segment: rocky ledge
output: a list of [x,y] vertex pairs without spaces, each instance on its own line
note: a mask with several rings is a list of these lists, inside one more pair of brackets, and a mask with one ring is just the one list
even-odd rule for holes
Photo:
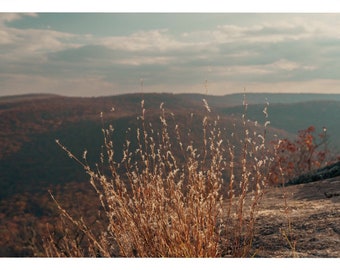
[[301,184],[309,183],[326,179],[330,179],[335,177],[340,176],[340,161],[338,161],[338,162],[325,167],[319,169],[313,172],[308,173],[300,176],[289,181],[285,184],[287,186]]
[[340,175],[340,162],[334,164],[321,169],[312,174],[302,176],[291,181],[288,186],[282,187],[273,187],[268,189],[264,195],[257,217],[254,241],[254,255],[260,257],[327,257],[340,258]]

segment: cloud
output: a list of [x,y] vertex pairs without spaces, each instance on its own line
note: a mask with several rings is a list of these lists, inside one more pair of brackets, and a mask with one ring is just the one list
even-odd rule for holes
[[188,44],[181,42],[175,38],[169,35],[167,29],[158,29],[160,30],[143,31],[139,31],[130,35],[126,36],[121,36],[109,37],[103,38],[98,40],[98,43],[114,50],[121,50],[133,52],[140,51],[150,51],[163,52],[171,50],[175,50],[180,49]]
[[48,53],[81,46],[82,43],[85,37],[63,32],[54,31],[50,29],[22,29],[8,26],[6,23],[21,19],[26,16],[36,17],[36,14],[0,14],[0,24],[1,28],[0,33],[0,48],[2,51],[0,60],[5,61],[21,61],[25,59],[30,59],[33,61],[41,61],[46,60],[46,54]]
[[222,25],[218,26],[214,33],[214,36],[219,37],[220,42],[246,42],[273,43],[291,40],[295,41],[300,40],[314,38],[312,39],[330,38],[339,39],[340,29],[336,22],[340,19],[340,15],[330,15],[330,18],[325,18],[327,14],[319,15],[313,15],[303,14],[291,15],[293,14],[282,15],[278,14],[278,18],[274,20],[264,19],[260,22],[250,25],[245,26],[233,25]]
[[[152,29],[138,30],[125,35],[100,36],[94,33],[88,34],[69,33],[50,29],[23,29],[12,27],[10,23],[21,19],[25,16],[34,16],[39,20],[39,14],[0,14],[0,74],[7,92],[39,89],[39,91],[58,91],[62,88],[79,90],[85,95],[90,95],[91,91],[106,93],[116,89],[123,92],[135,91],[139,89],[139,79],[143,77],[150,91],[201,91],[203,82],[208,79],[213,93],[223,93],[227,91],[242,91],[244,84],[258,90],[281,89],[299,89],[303,87],[316,88],[307,82],[312,81],[320,88],[322,82],[335,87],[335,82],[340,80],[338,73],[340,66],[340,26],[335,22],[340,21],[340,14],[279,14],[270,16],[265,14],[250,15],[242,15],[242,19],[223,22],[219,16],[219,23],[203,30],[198,27],[186,27],[186,31],[174,31],[170,28],[155,29],[157,25]],[[69,89],[62,92],[69,93]]]
[[0,74],[0,82],[3,86],[0,93],[4,95],[9,95],[31,93],[52,93],[70,96],[89,96],[112,95],[119,93],[119,86],[111,82],[107,82],[102,76],[74,76],[70,78],[65,78],[61,79],[48,76],[16,74]]
[[18,20],[24,17],[28,16],[33,17],[37,17],[38,15],[34,13],[0,13],[0,25],[4,25],[6,23]]
[[138,66],[157,65],[167,65],[175,62],[173,58],[171,57],[167,57],[157,56],[155,57],[134,57],[130,59],[128,58],[116,61],[118,62],[116,63],[123,65]]

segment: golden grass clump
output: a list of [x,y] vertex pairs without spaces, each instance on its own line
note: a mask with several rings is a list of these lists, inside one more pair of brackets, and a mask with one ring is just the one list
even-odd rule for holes
[[[102,209],[102,224],[106,225],[99,231],[89,227],[83,219],[76,219],[67,212],[51,194],[57,205],[64,220],[65,236],[57,242],[52,233],[45,243],[45,251],[47,256],[142,257],[217,257],[228,256],[241,257],[250,256],[257,209],[269,176],[270,159],[266,147],[266,122],[263,133],[259,134],[254,130],[250,131],[245,113],[242,118],[243,133],[237,146],[229,141],[236,139],[236,130],[228,137],[219,126],[219,117],[214,117],[207,102],[203,100],[206,112],[202,120],[201,142],[195,144],[189,132],[185,134],[178,124],[170,125],[168,119],[174,119],[174,115],[167,112],[162,103],[160,107],[159,130],[154,130],[152,124],[147,122],[144,101],[140,102],[142,114],[138,117],[140,125],[136,130],[135,141],[125,140],[122,160],[117,161],[115,157],[115,145],[111,135],[114,130],[112,126],[107,129],[103,128],[104,144],[99,164],[92,168],[88,164],[85,151],[83,159],[79,159],[57,140],[57,144],[73,159],[79,163],[90,177],[90,182],[98,195]],[[80,233],[86,241],[79,242],[69,233],[72,227]]]

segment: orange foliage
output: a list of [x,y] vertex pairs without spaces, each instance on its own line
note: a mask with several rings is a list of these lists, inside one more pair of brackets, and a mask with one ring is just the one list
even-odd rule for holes
[[326,129],[324,128],[322,133],[318,134],[318,140],[314,134],[316,130],[314,126],[311,126],[306,129],[299,131],[296,140],[292,141],[288,139],[283,139],[273,142],[275,146],[276,151],[272,168],[273,174],[271,181],[273,183],[277,183],[283,181],[285,182],[297,176],[319,168],[325,166],[331,162],[330,153],[327,148],[327,138]]

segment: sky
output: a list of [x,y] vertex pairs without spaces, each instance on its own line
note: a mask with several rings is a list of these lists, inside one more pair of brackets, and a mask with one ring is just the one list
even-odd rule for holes
[[205,94],[222,95],[246,91],[251,92],[307,92],[340,93],[340,13],[276,13],[271,12],[259,13],[212,12],[207,13],[159,12],[104,12],[94,13],[54,11],[44,11],[19,13],[0,10],[0,96],[33,93],[48,93],[71,96],[101,96],[140,92],[200,93]]

